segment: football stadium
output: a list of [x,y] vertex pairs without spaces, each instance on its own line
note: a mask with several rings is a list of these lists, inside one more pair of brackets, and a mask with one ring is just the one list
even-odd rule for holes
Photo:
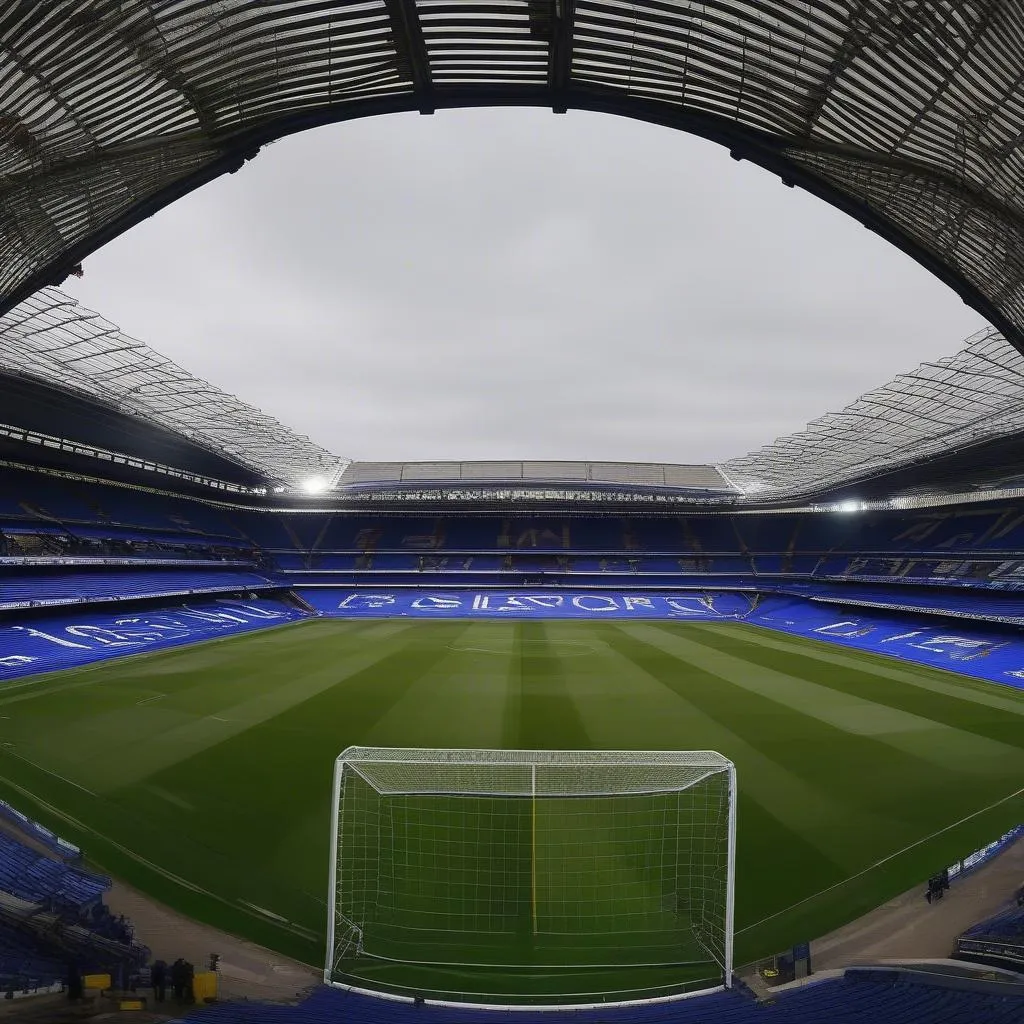
[[[798,1024],[1024,1021],[1024,2],[603,4],[599,0],[149,3],[89,3],[12,3],[0,16],[5,105],[0,118],[0,1003],[12,1020],[138,1019],[299,1024],[552,1020]],[[92,253],[156,212],[298,131],[376,114],[466,107],[527,106],[625,116],[700,136],[845,212],[932,272],[990,324],[966,340],[936,339],[937,357],[747,454],[710,464],[549,461],[363,461],[335,455],[247,402],[211,386],[59,288]]]

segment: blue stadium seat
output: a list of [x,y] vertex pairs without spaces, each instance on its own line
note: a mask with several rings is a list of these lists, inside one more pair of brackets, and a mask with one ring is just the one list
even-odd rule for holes
[[[981,991],[968,988],[950,988],[881,971],[853,973],[839,979],[817,982],[778,995],[772,1003],[758,1004],[734,991],[673,1002],[625,1008],[570,1011],[563,1018],[576,1024],[776,1024],[1019,1024],[1024,1018],[1024,995],[1004,995],[991,985]],[[191,1024],[429,1024],[556,1024],[562,1017],[551,1013],[525,1011],[501,1012],[483,1010],[424,1007],[320,988],[297,1007],[260,1006],[249,1003],[213,1007],[184,1018]]]

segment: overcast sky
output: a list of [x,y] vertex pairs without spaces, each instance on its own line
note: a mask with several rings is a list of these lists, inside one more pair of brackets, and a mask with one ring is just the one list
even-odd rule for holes
[[742,454],[926,360],[950,353],[985,321],[910,259],[834,209],[709,143],[674,131],[602,115],[524,110],[474,110],[387,116],[325,128],[276,142],[238,172],[206,186],[113,242],[85,262],[85,278],[63,286],[89,306],[198,375],[260,407],[338,454],[361,459],[548,458],[707,462]]

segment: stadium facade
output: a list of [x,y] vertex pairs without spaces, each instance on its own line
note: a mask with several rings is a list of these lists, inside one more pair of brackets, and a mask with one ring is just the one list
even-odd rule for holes
[[[1024,473],[1024,166],[1021,161],[1024,7],[1021,3],[702,4],[611,6],[594,3],[451,4],[389,0],[377,4],[11,3],[2,14],[4,110],[0,121],[0,679],[5,682],[163,648],[319,619],[583,619],[746,624],[788,645],[803,637],[959,673],[1005,687],[981,703],[1010,710],[1024,681]],[[621,114],[702,135],[847,212],[925,265],[992,323],[950,356],[921,365],[791,435],[718,465],[503,461],[371,463],[341,457],[180,368],[56,288],[102,244],[210,179],[236,170],[270,141],[310,127],[378,113],[475,105],[527,105]],[[965,937],[961,953],[1000,967],[1021,962],[1020,920],[1009,910]],[[320,942],[306,924],[271,921],[234,906],[230,926],[293,953]],[[1,899],[0,928],[22,928],[56,892],[41,884]],[[995,786],[1012,740],[1008,731],[963,776]],[[1011,826],[1022,811],[1019,791],[963,815]],[[807,939],[790,908],[771,913],[770,942]],[[61,808],[36,798],[22,779],[17,793],[43,817]],[[4,741],[12,777],[35,766]],[[115,927],[105,953],[138,957]],[[53,961],[39,954],[33,977],[53,983]],[[64,890],[103,887],[74,875]],[[944,769],[937,751],[925,751],[931,774]],[[388,991],[411,995],[408,981],[393,981]],[[865,710],[864,735],[882,735]]]

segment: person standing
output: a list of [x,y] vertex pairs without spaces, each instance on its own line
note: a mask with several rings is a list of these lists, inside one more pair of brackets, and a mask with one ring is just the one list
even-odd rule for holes
[[162,960],[158,959],[153,965],[151,969],[151,982],[154,994],[155,1001],[160,1003],[165,1002],[167,978],[167,964]]
[[184,962],[182,958],[178,958],[173,964],[171,968],[171,976],[172,988],[175,1001],[180,1003],[182,999],[184,987]]
[[77,963],[73,960],[68,961],[68,969],[66,983],[68,1000],[76,1003],[82,1000],[84,992],[84,984],[82,976]]

